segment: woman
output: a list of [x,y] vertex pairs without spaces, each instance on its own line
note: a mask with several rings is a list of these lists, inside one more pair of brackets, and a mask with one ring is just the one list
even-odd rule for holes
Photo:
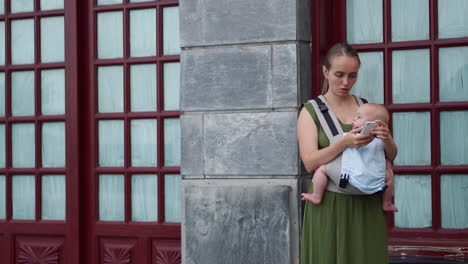
[[[321,205],[316,205],[306,201],[301,242],[301,264],[388,264],[386,218],[381,206],[381,195],[349,195],[328,191],[324,194]],[[327,53],[322,69],[325,77],[324,86],[322,92],[329,106],[329,111],[333,111],[346,135],[331,145],[313,109],[310,104],[305,104],[298,118],[298,138],[301,157],[307,171],[311,172],[321,165],[328,163],[337,157],[347,147],[360,147],[372,142],[373,136],[369,134],[358,134],[360,129],[352,129],[351,124],[359,106],[358,100],[349,92],[357,80],[360,61],[357,52],[348,44],[339,43],[334,45]],[[383,140],[386,158],[392,160],[396,157],[397,149],[386,125],[382,125],[373,130],[373,134]],[[308,192],[314,191],[312,183]]]

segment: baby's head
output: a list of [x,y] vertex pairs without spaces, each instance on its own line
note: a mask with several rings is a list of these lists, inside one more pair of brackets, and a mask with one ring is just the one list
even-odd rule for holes
[[384,106],[376,104],[369,103],[365,104],[364,104],[359,107],[355,117],[354,116],[353,122],[352,124],[353,128],[358,128],[363,127],[364,123],[366,122],[378,120],[382,121],[387,124],[388,124],[389,120],[389,116],[388,112]]

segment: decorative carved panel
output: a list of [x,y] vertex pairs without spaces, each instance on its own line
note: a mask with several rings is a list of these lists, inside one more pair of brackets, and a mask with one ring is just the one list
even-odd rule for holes
[[15,259],[17,264],[60,264],[64,263],[63,258],[63,248],[64,238],[39,237],[19,236],[16,239]]
[[101,239],[100,259],[100,263],[107,264],[130,264],[134,263],[133,261],[135,242],[133,239],[109,239]]
[[166,241],[163,240],[159,241],[153,241],[152,246],[152,264],[181,264],[181,246],[180,241]]

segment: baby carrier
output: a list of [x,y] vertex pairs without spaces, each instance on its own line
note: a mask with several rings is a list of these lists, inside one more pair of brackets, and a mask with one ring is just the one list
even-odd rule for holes
[[[321,126],[330,142],[330,145],[334,144],[342,137],[344,132],[340,124],[333,111],[329,111],[329,106],[324,96],[321,95],[309,101],[314,109]],[[327,174],[331,180],[328,183],[327,190],[335,192],[353,195],[364,195],[366,194],[348,183],[348,179],[347,175],[342,175],[338,172],[342,170],[341,169],[342,154],[341,154],[327,165]],[[369,103],[366,99],[354,96],[359,105]]]

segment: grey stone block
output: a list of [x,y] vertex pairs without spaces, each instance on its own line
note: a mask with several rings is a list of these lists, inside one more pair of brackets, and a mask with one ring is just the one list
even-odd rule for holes
[[298,75],[296,59],[297,55],[297,45],[273,45],[272,77],[273,75],[272,81],[273,97],[272,108],[294,106],[297,104],[298,96]]
[[191,114],[189,115],[186,114],[181,116],[181,174],[184,175],[203,175],[203,115],[200,114],[196,115]]
[[183,50],[181,57],[181,107],[183,111],[194,111],[240,109],[259,109],[283,107],[299,107],[298,96],[298,75],[297,44],[279,44],[272,46],[218,47],[199,49]]
[[291,263],[290,208],[290,186],[231,186],[213,186],[209,187],[191,186],[184,188],[184,239],[182,252],[184,252],[183,263],[190,264],[222,263],[229,264],[256,264],[260,263],[281,264]]
[[271,50],[270,46],[252,46],[248,47],[219,47],[215,48],[191,50],[182,52],[181,59],[182,66],[181,69],[182,76],[181,83],[181,106],[183,111],[198,110],[235,109],[241,109],[259,107],[266,107],[271,105]]
[[290,40],[296,40],[297,36],[297,24],[296,20],[298,15],[296,4],[297,0],[238,0],[234,1],[230,0],[181,0],[180,5],[181,47],[200,46],[241,43],[264,42]]
[[205,175],[298,175],[298,149],[296,135],[296,126],[297,112],[288,112],[250,113],[215,114],[205,114],[204,119],[204,144]]

